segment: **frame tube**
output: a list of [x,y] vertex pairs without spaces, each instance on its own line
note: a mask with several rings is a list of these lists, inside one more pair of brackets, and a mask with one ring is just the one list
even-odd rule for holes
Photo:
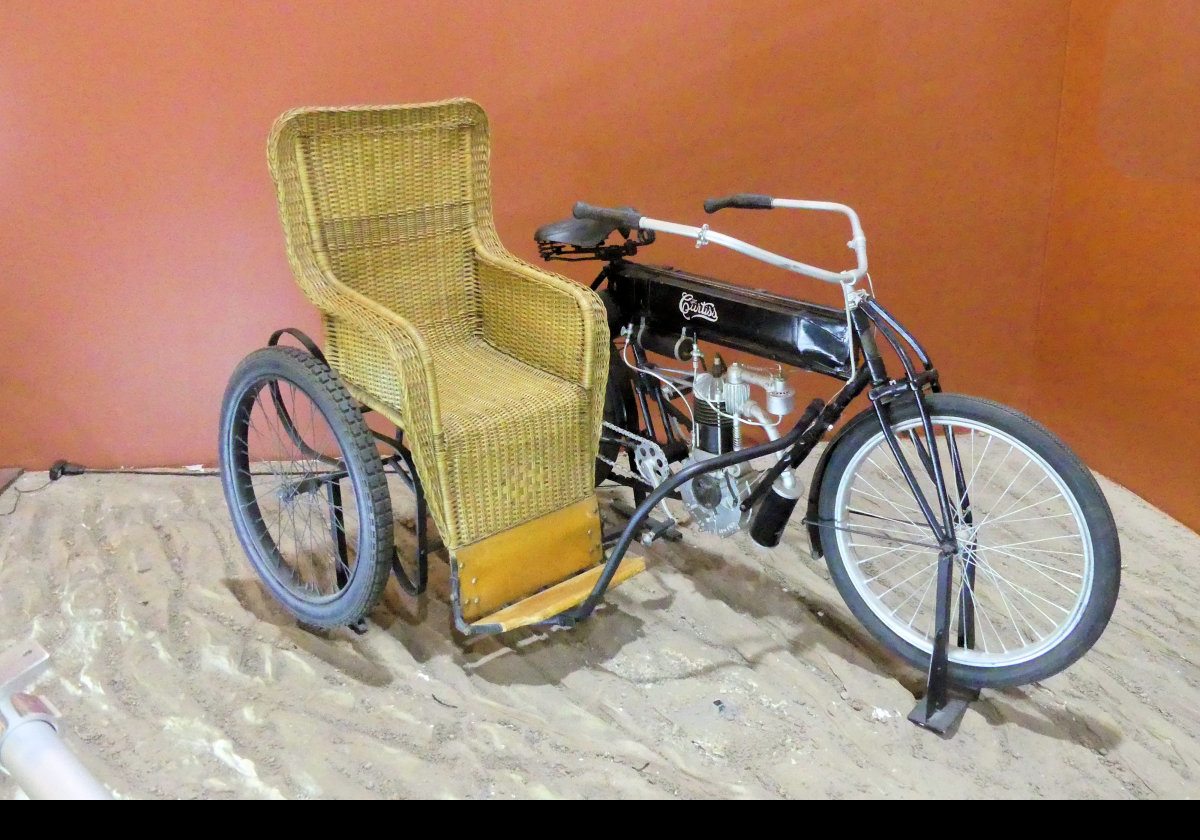
[[797,443],[825,406],[818,398],[812,402],[792,430],[774,441],[716,456],[690,465],[656,487],[636,509],[609,555],[604,569],[588,598],[578,606],[546,622],[552,624],[574,624],[590,615],[607,589],[636,532],[649,513],[675,489],[699,475],[781,451]]

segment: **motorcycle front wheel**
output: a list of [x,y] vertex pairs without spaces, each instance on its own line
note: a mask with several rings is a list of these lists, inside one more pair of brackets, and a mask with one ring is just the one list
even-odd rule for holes
[[[1120,547],[1111,511],[1093,475],[1059,438],[1025,415],[989,400],[953,394],[930,394],[926,399],[934,430],[932,440],[925,432],[915,401],[892,406],[890,421],[902,451],[933,510],[940,511],[932,466],[935,447],[950,498],[959,550],[955,557],[949,671],[954,683],[975,687],[1001,687],[1028,684],[1060,672],[1084,655],[1101,636],[1114,608],[1120,579]],[[875,417],[854,424],[835,445],[820,485],[818,506],[821,543],[833,581],[852,612],[884,646],[919,669],[929,667],[934,633],[938,545]]]

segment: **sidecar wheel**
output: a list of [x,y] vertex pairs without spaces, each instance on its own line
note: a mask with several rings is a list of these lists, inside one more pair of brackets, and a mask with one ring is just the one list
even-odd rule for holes
[[389,575],[393,538],[392,509],[382,462],[363,416],[335,373],[322,361],[296,348],[275,346],[252,353],[236,369],[227,388],[221,412],[219,451],[222,483],[235,531],[250,561],[271,594],[300,621],[323,629],[355,624],[380,600]]

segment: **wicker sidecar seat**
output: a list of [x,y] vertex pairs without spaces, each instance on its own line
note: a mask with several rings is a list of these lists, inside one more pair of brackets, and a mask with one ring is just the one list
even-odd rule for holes
[[[609,356],[609,337],[602,301],[589,289],[520,261],[504,250],[494,229],[489,182],[489,133],[484,110],[467,99],[422,105],[292,110],[278,118],[268,148],[292,270],[303,292],[323,314],[326,359],[353,397],[402,428],[433,516],[451,557],[456,620],[462,629],[499,630],[543,620],[581,601],[591,590],[604,554],[593,482]],[[640,561],[630,557],[618,578],[638,572]]]

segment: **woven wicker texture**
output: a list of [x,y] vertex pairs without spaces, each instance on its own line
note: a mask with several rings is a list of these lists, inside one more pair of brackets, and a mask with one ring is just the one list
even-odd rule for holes
[[467,99],[411,106],[292,110],[275,121],[268,147],[290,262],[302,291],[323,312],[327,357],[356,397],[403,428],[445,544],[454,550],[585,498],[592,490],[608,362],[608,332],[602,303],[591,290],[515,259],[499,242],[491,215],[488,124],[482,108]]

